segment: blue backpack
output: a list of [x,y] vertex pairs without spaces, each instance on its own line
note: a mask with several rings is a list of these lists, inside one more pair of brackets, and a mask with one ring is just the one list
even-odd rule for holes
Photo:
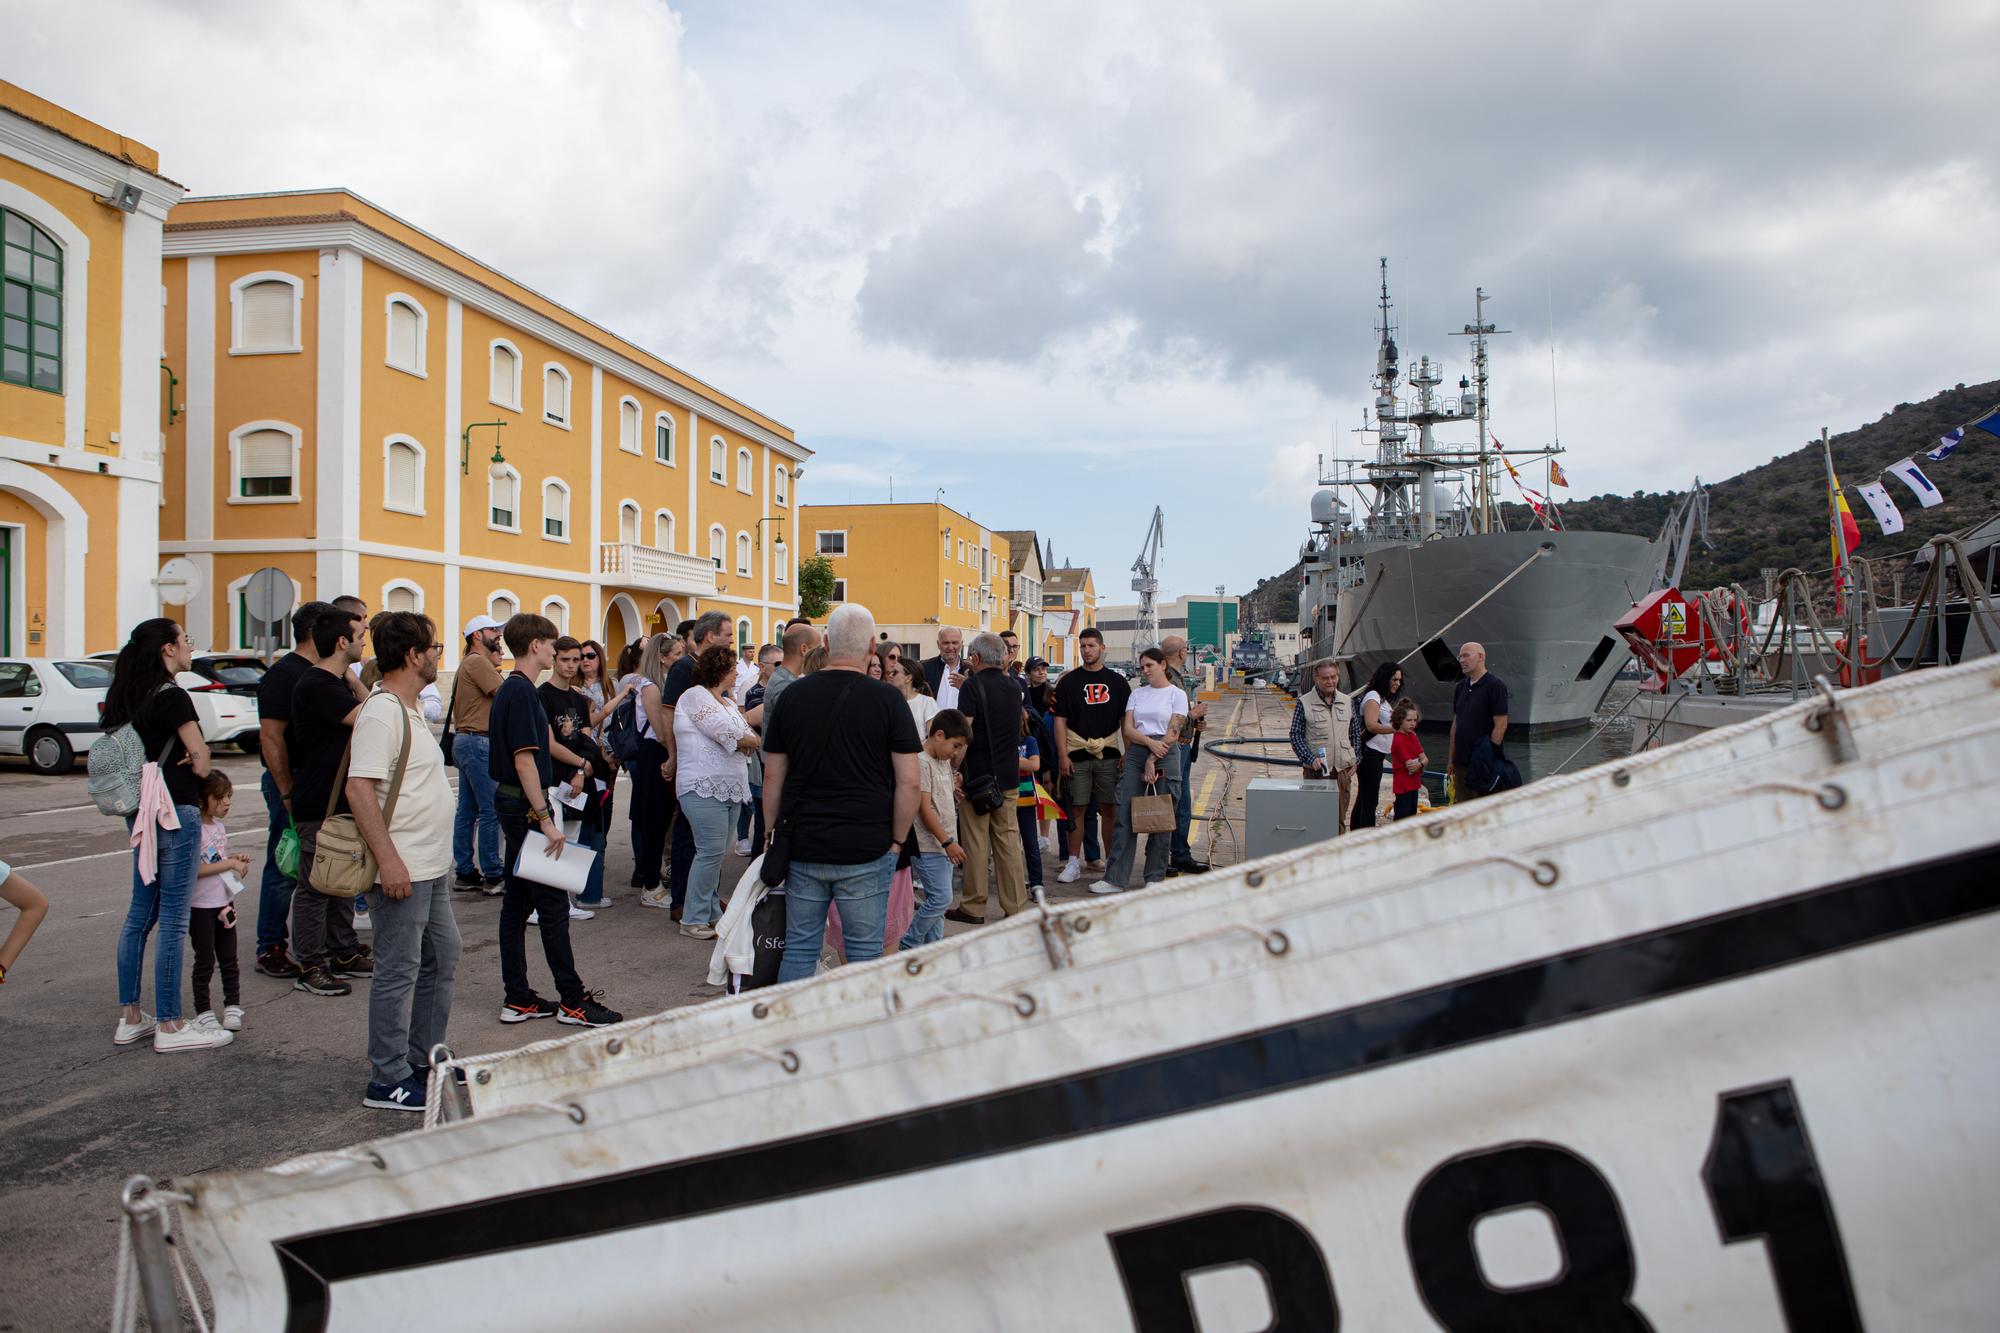
[[605,725],[605,747],[614,759],[621,765],[633,762],[639,757],[642,738],[639,733],[637,712],[639,696],[636,692],[616,706]]

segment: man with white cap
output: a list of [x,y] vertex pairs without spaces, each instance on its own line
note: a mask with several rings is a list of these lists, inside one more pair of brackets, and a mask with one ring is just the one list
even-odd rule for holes
[[[449,754],[460,775],[453,839],[455,890],[499,896],[505,881],[495,803],[495,784],[489,773],[488,721],[492,700],[503,680],[498,665],[501,624],[489,615],[479,614],[467,621],[464,630],[464,651],[452,685],[452,700],[449,715],[453,738]],[[477,832],[477,856],[475,861],[475,828]]]

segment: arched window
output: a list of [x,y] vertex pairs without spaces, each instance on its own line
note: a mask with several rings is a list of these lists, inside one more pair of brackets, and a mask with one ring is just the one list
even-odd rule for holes
[[426,376],[427,316],[421,305],[412,297],[397,293],[387,298],[386,307],[387,328],[386,351],[386,365],[419,376]]
[[619,542],[629,545],[640,545],[640,510],[638,504],[628,500],[621,502],[619,509]]
[[503,340],[495,340],[490,347],[490,378],[489,399],[493,404],[519,411],[521,399],[521,362],[518,350]]
[[619,448],[626,452],[637,454],[642,451],[641,436],[641,410],[637,400],[627,397],[620,400],[620,429]]
[[18,213],[0,208],[0,297],[4,297],[4,318],[0,318],[0,381],[59,393],[63,392],[63,321],[64,253],[52,235]]
[[300,330],[303,281],[294,274],[276,272],[246,274],[231,284],[232,312],[232,355],[301,352]]
[[570,423],[570,396],[571,380],[568,372],[557,363],[546,363],[544,370],[544,405],[543,418],[545,422],[567,428]]
[[569,606],[565,599],[558,596],[551,596],[542,603],[540,614],[552,622],[557,628],[559,635],[567,635],[569,627]]
[[489,527],[507,532],[519,532],[519,473],[510,467],[505,467],[502,476],[489,476]]
[[550,477],[544,481],[542,488],[543,537],[551,540],[568,541],[568,518],[570,493],[568,487],[559,480]]
[[665,412],[656,414],[655,425],[655,457],[657,462],[671,466],[675,464],[674,447],[674,425],[672,417]]
[[745,576],[752,574],[752,542],[748,532],[739,532],[736,539],[737,557],[737,574]]
[[670,510],[661,509],[655,512],[653,519],[653,545],[657,550],[672,551],[675,547],[676,529],[674,516]]
[[424,470],[425,458],[422,446],[407,437],[391,437],[385,441],[384,508],[419,515],[424,514]]
[[709,476],[713,483],[726,484],[726,445],[720,436],[712,438],[710,445]]
[[748,448],[739,447],[737,454],[737,488],[744,493],[754,493],[754,464],[751,452]]
[[711,526],[709,537],[709,555],[713,564],[718,572],[724,569],[726,534],[724,529],[720,524]]
[[264,421],[244,424],[229,435],[233,484],[228,498],[231,504],[295,503],[299,500],[298,473],[300,430],[284,422]]
[[789,547],[781,537],[774,541],[772,561],[773,565],[772,577],[775,583],[784,584],[789,582]]
[[752,641],[753,631],[752,622],[746,617],[738,618],[737,627],[737,645],[740,656],[747,655]]
[[780,506],[788,506],[789,472],[787,467],[781,464],[775,468],[773,482],[773,501]]
[[495,591],[489,599],[488,614],[503,625],[519,612],[519,602],[512,594],[504,591]]
[[423,593],[420,586],[407,580],[398,580],[388,584],[383,588],[381,602],[383,610],[393,612],[410,612],[421,613],[423,606]]

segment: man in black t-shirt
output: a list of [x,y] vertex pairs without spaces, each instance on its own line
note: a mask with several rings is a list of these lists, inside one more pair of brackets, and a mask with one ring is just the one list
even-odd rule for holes
[[[570,895],[519,875],[523,844],[531,826],[548,840],[547,855],[560,856],[565,841],[560,811],[549,806],[548,789],[554,784],[557,760],[574,766],[580,757],[554,741],[551,726],[534,681],[553,664],[558,633],[554,624],[543,616],[523,612],[511,618],[502,631],[515,666],[495,693],[489,715],[489,774],[495,782],[495,809],[502,837],[505,878],[499,924],[499,947],[504,995],[500,1021],[511,1024],[550,1016],[567,1025],[598,1027],[622,1021],[622,1016],[598,1003],[599,992],[586,990],[575,969],[570,940]],[[561,1001],[553,1004],[537,995],[528,981],[524,934],[532,913],[536,918],[547,964]]]
[[293,989],[324,996],[346,996],[353,988],[340,978],[369,975],[373,964],[355,933],[353,899],[324,896],[308,883],[320,823],[345,809],[343,796],[334,789],[359,708],[347,670],[363,654],[364,621],[347,611],[330,608],[313,622],[312,639],[319,660],[301,674],[292,695],[289,755],[292,780],[290,807],[299,831],[301,878],[294,892],[292,912],[293,938],[300,972]]
[[1482,643],[1466,642],[1457,654],[1464,676],[1455,686],[1449,748],[1449,772],[1454,781],[1454,801],[1486,794],[1465,778],[1475,749],[1481,740],[1489,741],[1495,753],[1499,751],[1508,727],[1508,692],[1504,681],[1486,669],[1486,653]]
[[1103,664],[1104,648],[1102,634],[1094,625],[1079,632],[1079,652],[1082,665],[1064,674],[1055,689],[1055,737],[1066,802],[1070,810],[1067,862],[1057,877],[1059,883],[1074,883],[1080,876],[1087,808],[1094,803],[1098,808],[1103,849],[1112,845],[1122,753],[1122,724],[1131,689],[1128,680]]
[[767,709],[763,745],[765,818],[772,835],[789,819],[790,870],[785,882],[787,938],[779,982],[811,976],[818,967],[829,903],[839,903],[847,960],[854,963],[879,957],[883,946],[890,879],[917,812],[920,743],[911,711],[898,690],[864,674],[876,632],[873,617],[865,607],[850,602],[835,610],[827,625],[828,655],[824,668],[788,685],[782,709]]
[[[606,839],[604,805],[600,797],[612,775],[608,759],[589,732],[590,701],[576,689],[583,645],[572,637],[562,636],[555,641],[552,677],[536,689],[551,731],[555,781],[572,793],[585,793],[584,804],[573,813],[579,825],[577,844],[597,852],[586,889],[577,897],[572,919],[590,919],[590,908],[603,905],[603,850]],[[567,761],[572,756],[581,763]]]
[[[1003,669],[1007,651],[1000,636],[985,632],[975,636],[966,652],[969,674],[959,692],[958,708],[971,726],[971,740],[962,764],[964,792],[958,803],[958,837],[966,853],[960,903],[946,913],[947,919],[972,924],[985,924],[990,877],[1004,917],[1014,915],[1027,905],[1026,863],[1015,796],[1020,778],[1020,751],[1024,706],[1022,690]],[[992,791],[1004,799],[997,808],[981,811],[972,799],[990,782]]]
[[293,649],[269,666],[259,682],[257,696],[260,720],[259,741],[264,770],[260,784],[268,818],[265,862],[260,890],[256,928],[256,969],[264,975],[281,978],[298,977],[300,969],[287,951],[287,925],[297,880],[278,869],[275,851],[291,820],[290,803],[293,781],[289,755],[289,737],[293,693],[302,675],[317,662],[318,655],[311,638],[312,626],[320,616],[334,609],[329,603],[313,601],[298,608],[291,617]]
[[[668,671],[662,692],[662,704],[667,733],[659,739],[669,752],[669,764],[675,762],[675,742],[672,733],[675,707],[682,694],[692,687],[694,661],[709,647],[731,645],[732,623],[727,613],[711,611],[692,622],[686,635],[687,649]],[[689,823],[685,818],[675,818],[672,829],[669,875],[671,918],[680,921],[696,847]]]

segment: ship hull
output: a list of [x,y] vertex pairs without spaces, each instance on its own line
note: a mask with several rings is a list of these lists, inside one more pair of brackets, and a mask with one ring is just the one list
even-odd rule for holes
[[[1509,686],[1510,730],[1540,732],[1586,725],[1631,654],[1611,627],[1650,586],[1657,559],[1657,543],[1626,534],[1532,530],[1460,537],[1410,546],[1387,546],[1368,553],[1364,582],[1345,593],[1334,635],[1340,652],[1353,658],[1343,677],[1351,687],[1366,682],[1381,662],[1403,660],[1405,694],[1418,702],[1427,725],[1447,725],[1458,672],[1456,653],[1469,640],[1485,645],[1489,669]],[[1547,553],[1520,568],[1544,546]]]

